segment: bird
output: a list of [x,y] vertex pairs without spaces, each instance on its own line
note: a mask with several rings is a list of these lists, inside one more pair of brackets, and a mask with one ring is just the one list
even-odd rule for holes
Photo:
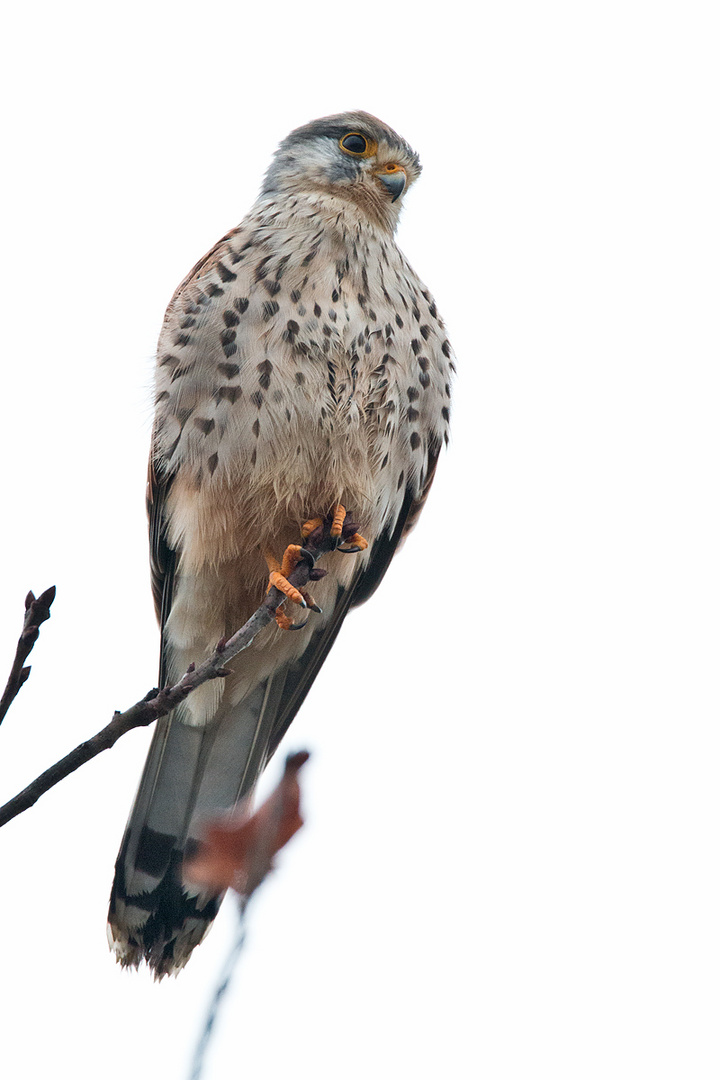
[[[340,540],[323,562],[327,572],[306,597],[289,596],[277,618],[233,663],[228,677],[207,682],[157,723],[116,864],[108,922],[109,941],[121,965],[136,968],[145,962],[157,979],[180,971],[214,919],[222,898],[183,880],[183,860],[201,844],[203,821],[248,797],[305,698],[349,611],[370,597],[424,506],[449,429],[454,355],[434,300],[394,241],[405,196],[422,171],[417,153],[392,128],[363,110],[323,117],[295,129],[278,145],[252,209],[192,269],[171,298],[159,336],[147,498],[153,595],[161,632],[160,687],[176,680],[245,622],[263,600],[269,582],[287,584],[287,556],[317,522],[332,521]],[[306,624],[295,624],[296,600],[308,607]]]

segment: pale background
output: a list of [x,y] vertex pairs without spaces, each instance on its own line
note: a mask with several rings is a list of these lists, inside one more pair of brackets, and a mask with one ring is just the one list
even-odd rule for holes
[[[333,111],[363,107],[395,126],[420,152],[426,172],[406,201],[399,242],[438,300],[459,357],[453,436],[423,521],[373,601],[351,618],[285,745],[314,752],[304,777],[307,824],[253,908],[249,941],[205,1073],[214,1078],[486,1078],[490,1080],[718,1077],[720,838],[718,687],[717,297],[719,280],[718,39],[712,3],[577,2],[462,4],[99,3],[17,5],[3,18],[2,381],[3,505],[0,682],[11,661],[26,590],[58,585],[57,602],[32,659],[34,672],[0,732],[0,792],[5,798],[155,684],[158,637],[150,600],[143,507],[153,348],[168,298],[189,267],[248,210],[275,145],[292,127]],[[106,950],[104,920],[114,860],[149,738],[144,730],[81,770],[0,834],[2,1075],[184,1079],[208,998],[234,929],[229,906],[182,976],[162,984],[118,970]]]

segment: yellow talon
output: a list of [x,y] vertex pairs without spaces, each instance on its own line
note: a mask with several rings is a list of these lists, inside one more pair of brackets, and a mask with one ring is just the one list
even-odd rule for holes
[[[347,517],[347,512],[343,504],[338,504],[333,508],[329,534],[331,538],[337,540],[341,538]],[[327,518],[316,517],[305,522],[301,527],[301,535],[304,541],[317,529],[325,526]],[[344,544],[350,544],[355,546],[360,550],[365,550],[369,544],[357,532],[352,538],[343,540]]]
[[324,523],[324,518],[317,517],[304,523],[301,528],[301,535],[303,539],[307,539],[316,528],[322,527]]
[[[321,609],[307,589],[299,589],[292,585],[288,579],[302,557],[301,553],[303,549],[300,545],[292,544],[286,547],[281,563],[268,551],[264,552],[269,572],[268,593],[272,587],[277,588],[287,599],[294,603],[320,613]],[[335,540],[341,539],[347,516],[345,508],[339,503],[333,510],[329,536]],[[348,553],[366,550],[369,544],[358,532],[342,540],[339,550]],[[315,530],[326,526],[326,519],[319,517],[307,521],[300,527],[303,540],[307,539]],[[293,628],[293,622],[283,610],[280,605],[274,617],[279,628],[285,630]]]
[[276,571],[272,571],[269,576],[269,582],[271,587],[275,587],[287,597],[291,601],[303,607],[307,606],[305,601],[298,589],[297,589],[288,582],[285,576]]
[[330,531],[330,536],[333,538],[341,537],[343,525],[346,517],[346,510],[342,505],[338,504],[335,508],[333,515],[333,519]]
[[344,540],[344,544],[348,544],[351,547],[355,547],[360,551],[366,550],[368,547],[368,541],[358,533],[355,533],[354,535]]
[[311,593],[306,588],[301,588],[300,591],[309,609],[318,613],[321,614],[322,610]]
[[271,587],[275,587],[285,595],[291,601],[303,607],[307,606],[301,592],[291,584],[287,579],[294,569],[300,559],[301,546],[297,545],[288,545],[283,556],[282,564],[279,564],[273,555],[266,551],[265,558],[270,571],[268,591]]
[[279,608],[276,612],[275,617],[276,622],[279,628],[283,630],[290,630],[293,624],[291,619]]

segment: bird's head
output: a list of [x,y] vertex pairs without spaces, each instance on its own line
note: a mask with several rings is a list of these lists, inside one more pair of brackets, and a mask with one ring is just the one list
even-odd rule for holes
[[280,143],[266,176],[261,195],[268,197],[305,193],[331,195],[354,204],[363,214],[392,231],[395,227],[404,194],[420,173],[421,167],[417,154],[396,132],[368,113],[357,111],[321,118],[295,130]]

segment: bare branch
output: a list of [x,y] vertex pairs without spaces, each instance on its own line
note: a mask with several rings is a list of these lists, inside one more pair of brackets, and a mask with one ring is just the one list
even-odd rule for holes
[[31,666],[23,666],[39,636],[39,628],[42,623],[50,618],[50,607],[55,599],[56,589],[53,585],[36,598],[32,591],[28,592],[25,602],[25,612],[23,630],[20,636],[10,674],[0,702],[0,725],[4,719],[11,704],[30,675]]
[[[184,676],[175,685],[150,691],[142,700],[123,712],[116,712],[111,722],[89,740],[85,741],[39,776],[26,788],[0,808],[0,827],[29,808],[48,790],[101,752],[110,748],[126,733],[138,727],[147,726],[167,714],[199,686],[212,679],[225,677],[229,673],[225,665],[251,644],[258,632],[273,620],[278,608],[286,598],[277,588],[273,587],[255,612],[242,627],[228,639],[219,642],[211,656],[198,665],[192,664]],[[325,571],[314,568],[316,558],[336,548],[338,542],[327,535],[327,529],[318,528],[306,541],[302,550],[307,554],[287,578],[290,583],[301,590],[309,581],[324,575]],[[355,526],[348,524],[342,535]]]

